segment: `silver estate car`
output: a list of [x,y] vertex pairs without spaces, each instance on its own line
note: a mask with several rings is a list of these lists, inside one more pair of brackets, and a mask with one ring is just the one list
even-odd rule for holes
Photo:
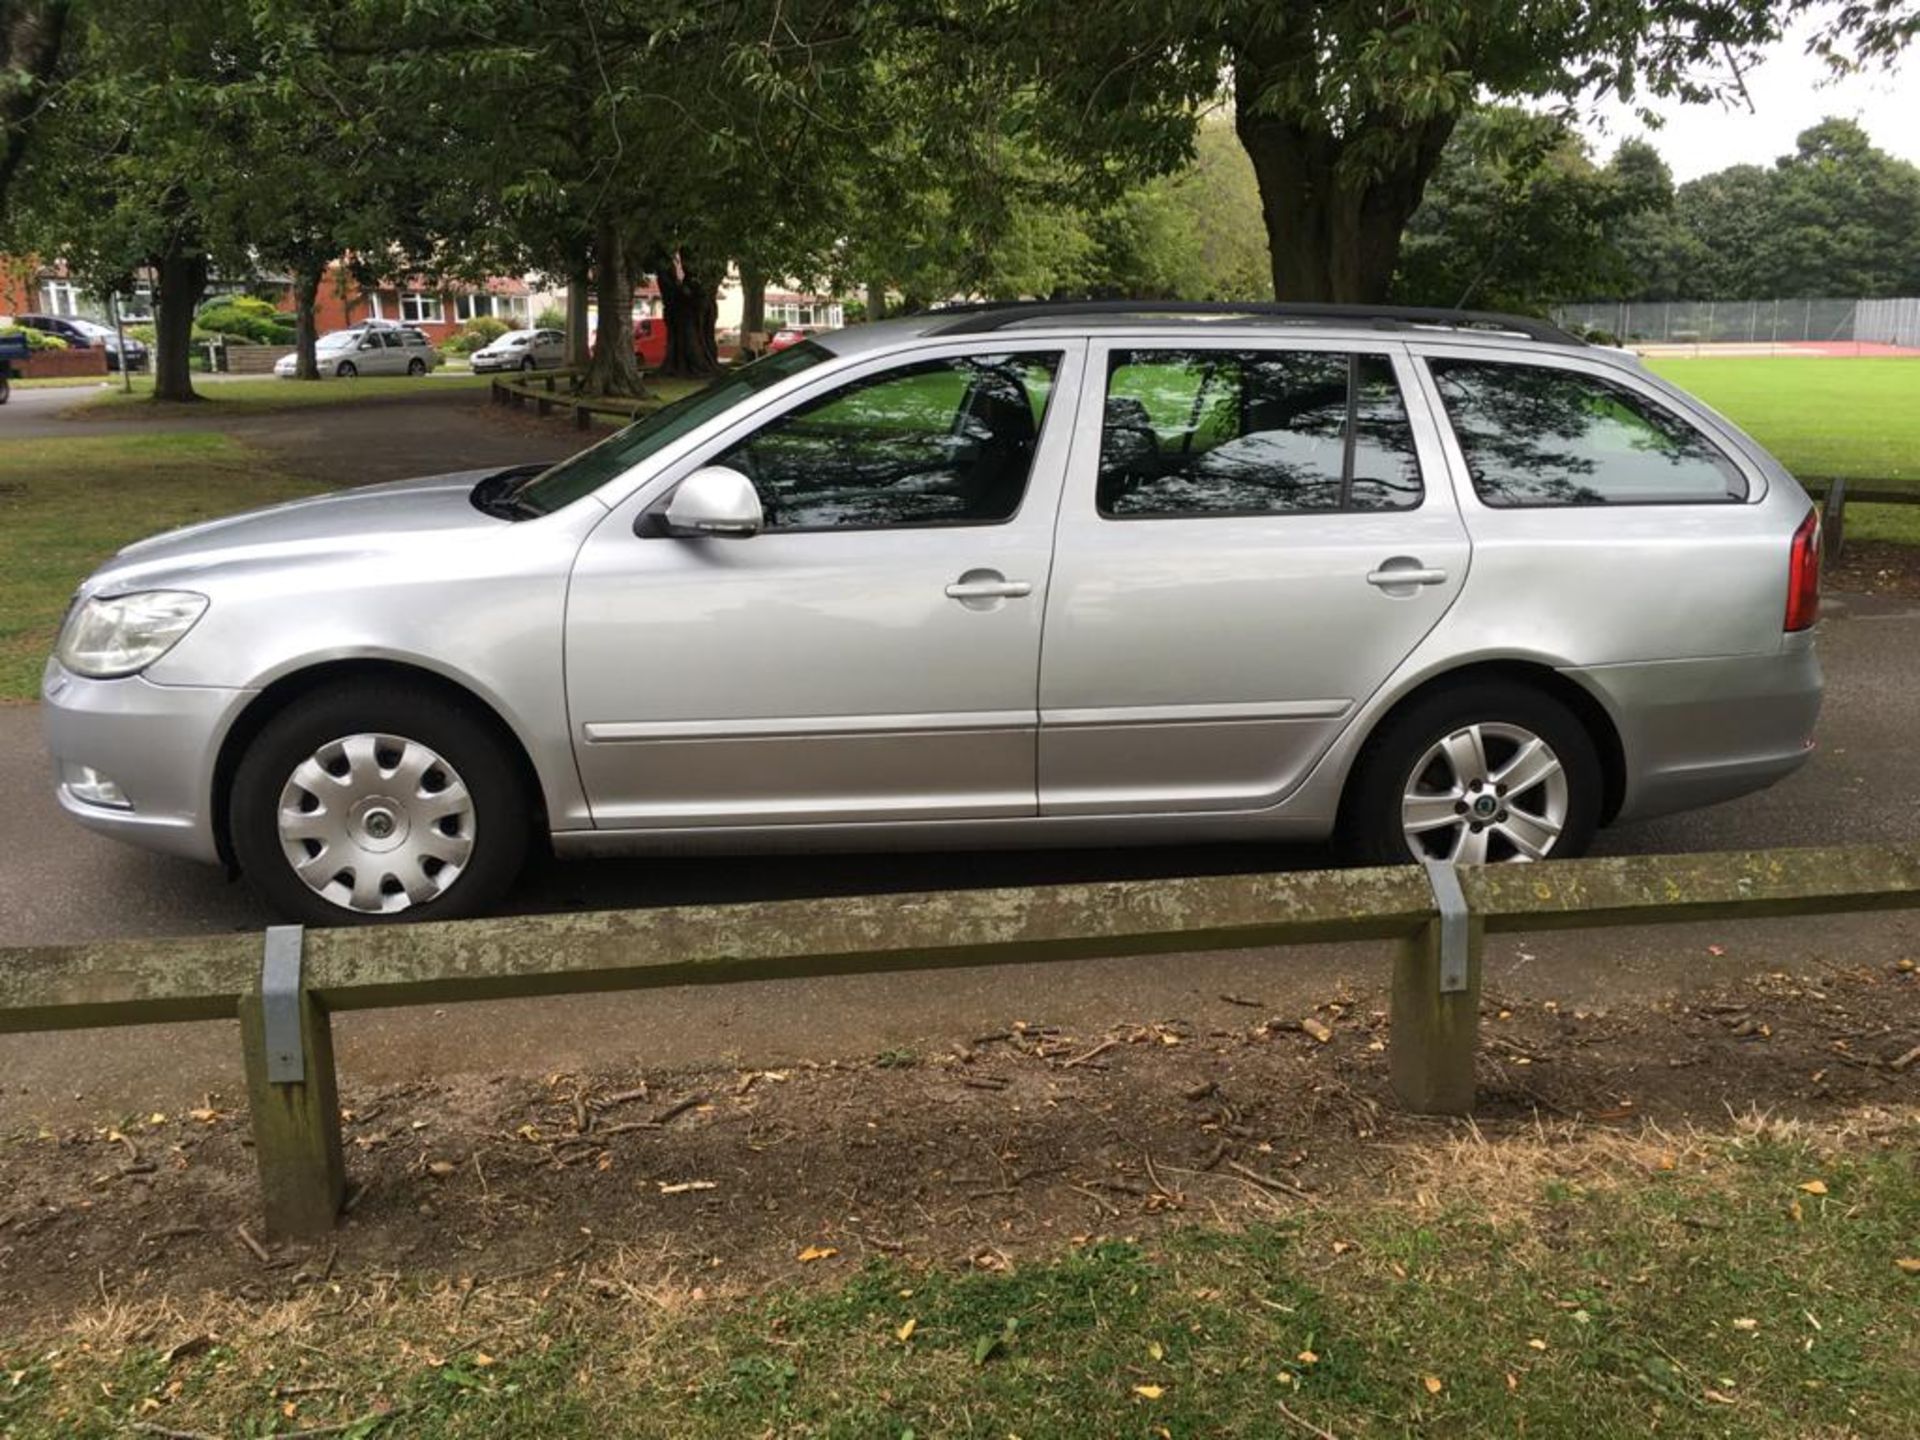
[[556,466],[451,474],[330,494],[177,530],[128,547],[83,583],[44,674],[45,724],[62,807],[96,831],[247,873],[281,912],[312,924],[467,914],[498,901],[536,844],[568,856],[648,849],[733,851],[1334,838],[1356,860],[1498,862],[1579,855],[1600,825],[1723,800],[1777,781],[1808,757],[1817,710],[1818,515],[1792,476],[1735,427],[1618,351],[1587,346],[1537,321],[1446,312],[1289,306],[1169,307],[1092,304],[961,308],[821,335],[737,371]]

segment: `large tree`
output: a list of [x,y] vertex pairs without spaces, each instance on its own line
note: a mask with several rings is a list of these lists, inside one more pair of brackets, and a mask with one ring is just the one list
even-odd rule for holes
[[8,192],[40,118],[48,103],[49,93],[65,55],[72,0],[11,0],[0,13],[0,213],[4,213]]
[[[1105,0],[1016,0],[1022,23],[1012,28],[996,13],[995,32],[1016,31],[1002,46],[1059,103],[1057,132],[1063,145],[1111,145],[1115,132],[1163,129],[1224,85],[1231,88],[1237,128],[1259,178],[1275,294],[1297,300],[1376,301],[1386,297],[1399,263],[1402,238],[1461,118],[1487,97],[1574,105],[1599,96],[1709,98],[1739,84],[1739,73],[1803,6],[1802,0],[1709,0],[1684,7],[1643,4],[1641,0],[1418,0],[1412,5],[1382,6],[1374,0]],[[1893,28],[1884,23],[1874,33],[1897,45]]]

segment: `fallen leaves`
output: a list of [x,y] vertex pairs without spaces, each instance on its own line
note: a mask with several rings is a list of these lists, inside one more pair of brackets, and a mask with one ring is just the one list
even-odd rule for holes
[[796,1258],[799,1263],[812,1263],[835,1257],[840,1253],[835,1247],[810,1245],[800,1251]]
[[1318,1043],[1325,1045],[1333,1039],[1333,1029],[1314,1017],[1306,1017],[1300,1023],[1300,1029]]
[[1902,1272],[1908,1275],[1920,1275],[1920,1257],[1902,1257],[1895,1260],[1896,1267]]
[[1150,1401],[1156,1401],[1162,1398],[1165,1393],[1164,1387],[1153,1384],[1139,1384],[1132,1387],[1134,1394]]
[[1732,1328],[1739,1331],[1751,1333],[1757,1331],[1760,1322],[1755,1318],[1751,1317],[1738,1317],[1731,1322]]
[[1437,1396],[1444,1391],[1444,1382],[1439,1376],[1427,1375],[1422,1378],[1422,1385],[1428,1394]]
[[903,1344],[910,1341],[917,1329],[917,1319],[910,1318],[895,1329],[896,1339]]
[[1797,1188],[1807,1194],[1815,1196],[1826,1196],[1829,1192],[1828,1186],[1823,1180],[1815,1178],[1801,1183]]

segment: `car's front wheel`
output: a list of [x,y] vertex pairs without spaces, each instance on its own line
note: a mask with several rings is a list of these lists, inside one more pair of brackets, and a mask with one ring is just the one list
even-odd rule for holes
[[495,727],[471,706],[428,689],[356,682],[310,696],[272,717],[250,745],[236,770],[230,797],[232,845],[240,867],[277,909],[304,924],[333,925],[472,915],[496,903],[509,890],[525,858],[530,820],[525,786]]
[[534,357],[529,356],[522,359],[519,368],[524,372],[531,372],[537,368]]
[[337,368],[336,375],[341,378],[355,378],[358,373],[357,367],[352,361],[341,361]]
[[1601,766],[1594,743],[1583,724],[1565,705],[1543,692],[1512,682],[1481,682],[1442,689],[1418,701],[1382,725],[1363,750],[1343,810],[1340,840],[1347,857],[1361,863],[1392,864],[1428,859],[1471,864],[1573,858],[1585,852],[1597,827],[1603,794]]

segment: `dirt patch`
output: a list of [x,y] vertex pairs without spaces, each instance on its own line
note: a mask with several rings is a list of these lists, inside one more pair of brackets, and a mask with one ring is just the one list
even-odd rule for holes
[[[655,1275],[732,1288],[791,1273],[809,1246],[846,1262],[873,1255],[993,1270],[1088,1235],[1144,1236],[1189,1217],[1228,1222],[1377,1192],[1387,1171],[1476,1129],[1395,1112],[1388,1084],[1383,996],[1349,991],[1304,1016],[1273,1016],[1251,999],[1241,1029],[1150,1022],[1091,1037],[1025,1027],[959,1038],[942,1054],[897,1053],[777,1071],[650,1072],[395,1086],[343,1096],[353,1201],[338,1234],[318,1244],[275,1244],[260,1233],[245,1113],[217,1095],[187,1115],[145,1116],[116,1128],[13,1135],[0,1150],[0,1311],[25,1333],[100,1293],[187,1301],[211,1291],[268,1301],[347,1273],[398,1273],[466,1289],[572,1262],[603,1245],[648,1255]],[[1920,1103],[1920,975],[1901,967],[1768,975],[1659,1006],[1597,1011],[1491,996],[1485,1007],[1478,1133],[1638,1131],[1758,1110],[1817,1121],[1859,1108]]]
[[1920,599],[1920,546],[1884,541],[1848,540],[1839,561],[1830,566],[1827,585],[1836,592]]

